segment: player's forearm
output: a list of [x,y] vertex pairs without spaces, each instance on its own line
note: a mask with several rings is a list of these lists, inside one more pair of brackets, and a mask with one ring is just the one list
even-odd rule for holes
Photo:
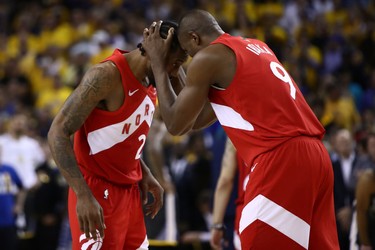
[[358,231],[359,237],[361,244],[368,245],[370,245],[370,243],[368,227],[367,215],[366,211],[359,210],[357,211],[357,215]]
[[222,180],[219,179],[215,192],[214,199],[213,218],[213,222],[214,224],[218,223],[222,223],[224,219],[225,213],[230,197],[231,193],[233,189],[233,183],[232,181],[228,181]]
[[52,155],[61,173],[66,180],[68,184],[73,190],[77,196],[84,195],[91,192],[86,183],[79,169],[77,162],[75,158],[74,153],[70,139],[68,135],[63,135],[51,128],[50,132],[48,134],[48,140]]
[[370,196],[368,184],[367,179],[365,174],[362,174],[359,179],[356,190],[356,198],[357,202],[356,206],[357,214],[357,220],[359,236],[361,243],[365,245],[370,245],[370,241],[368,231],[367,210],[370,204]]
[[183,127],[181,122],[181,118],[183,114],[177,112],[176,108],[174,106],[177,97],[171,85],[168,74],[166,72],[164,68],[157,64],[151,64],[155,79],[158,96],[160,112],[163,119],[169,132],[174,135],[178,135],[185,131],[185,127]]

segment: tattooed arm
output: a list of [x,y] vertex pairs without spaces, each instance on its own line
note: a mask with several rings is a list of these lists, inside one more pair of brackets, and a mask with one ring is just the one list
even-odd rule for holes
[[78,167],[71,142],[70,138],[82,125],[94,108],[98,105],[100,101],[107,100],[118,82],[119,73],[112,63],[108,62],[93,67],[86,73],[82,81],[67,100],[55,118],[48,134],[48,140],[51,151],[55,161],[59,169],[69,185],[75,193],[77,197],[77,205],[76,209],[81,231],[85,232],[87,238],[91,238],[89,233],[96,240],[96,229],[98,229],[102,237],[104,234],[104,219],[102,209],[99,204],[95,199],[85,181]]

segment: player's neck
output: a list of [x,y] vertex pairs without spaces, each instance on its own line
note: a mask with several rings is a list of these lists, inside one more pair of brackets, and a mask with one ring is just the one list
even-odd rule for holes
[[139,82],[141,82],[145,87],[148,83],[146,82],[148,82],[146,78],[149,70],[149,63],[146,57],[141,55],[140,51],[138,50],[134,50],[124,55],[125,56],[127,61],[132,72]]

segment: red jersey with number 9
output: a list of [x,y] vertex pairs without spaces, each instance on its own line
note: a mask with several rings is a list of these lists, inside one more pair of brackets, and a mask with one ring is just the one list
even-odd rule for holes
[[321,139],[326,132],[306,102],[302,94],[293,80],[280,63],[270,48],[264,43],[258,40],[232,36],[228,34],[224,34],[210,44],[224,44],[235,53],[237,65],[234,78],[228,87],[224,90],[212,86],[209,93],[209,99],[218,119],[243,160],[250,167],[257,156],[274,148],[293,137],[304,135]]
[[75,133],[74,140],[74,150],[79,167],[84,175],[91,175],[102,178],[111,183],[121,185],[133,184],[139,181],[142,177],[140,162],[140,158],[151,123],[155,109],[156,95],[156,90],[153,86],[145,87],[139,82],[133,74],[128,64],[124,55],[125,51],[115,50],[112,56],[103,61],[110,61],[115,64],[121,75],[122,84],[125,98],[123,104],[118,110],[111,112],[96,108],[92,112],[86,120],[81,128]]

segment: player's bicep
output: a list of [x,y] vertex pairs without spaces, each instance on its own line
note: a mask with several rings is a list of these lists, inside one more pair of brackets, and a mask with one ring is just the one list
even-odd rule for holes
[[89,115],[99,102],[107,97],[112,87],[111,74],[111,69],[107,66],[103,65],[99,65],[93,67],[87,72],[79,85],[68,98],[57,115],[54,121],[56,125],[61,127],[62,131],[65,135],[71,135],[80,128]]

